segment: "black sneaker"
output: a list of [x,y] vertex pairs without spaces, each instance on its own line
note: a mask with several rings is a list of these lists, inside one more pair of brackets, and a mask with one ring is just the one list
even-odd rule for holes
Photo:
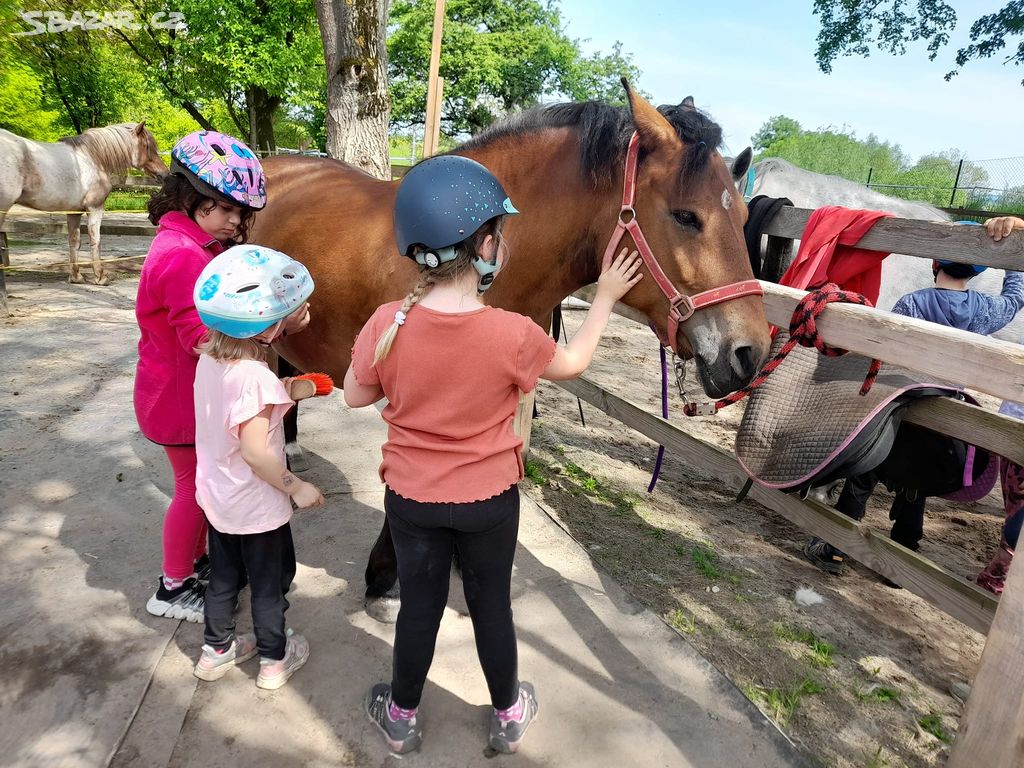
[[210,560],[208,554],[204,553],[201,557],[194,562],[194,570],[195,578],[204,585],[209,583],[211,570]]
[[422,740],[422,729],[415,714],[411,719],[391,720],[388,712],[391,701],[391,685],[384,683],[378,683],[367,692],[364,703],[364,708],[369,718],[382,733],[387,744],[392,751],[398,754],[405,754],[420,747]]
[[827,573],[835,575],[842,575],[844,568],[845,554],[841,551],[822,539],[815,537],[810,540],[804,545],[803,552],[806,558],[813,564]]
[[204,623],[204,604],[205,586],[192,576],[184,582],[181,587],[171,590],[166,589],[161,578],[156,593],[148,600],[146,608],[151,615],[187,621],[193,623]]

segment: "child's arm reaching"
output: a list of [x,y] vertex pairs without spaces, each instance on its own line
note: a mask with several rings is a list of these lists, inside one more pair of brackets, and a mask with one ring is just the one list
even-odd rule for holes
[[242,423],[239,427],[239,433],[242,458],[252,469],[256,475],[274,487],[288,494],[300,508],[319,506],[326,501],[317,487],[296,477],[266,445],[273,406],[268,406],[256,416]]
[[643,274],[638,271],[642,263],[635,251],[628,253],[625,247],[614,260],[609,258],[603,265],[602,273],[597,284],[597,292],[583,323],[565,347],[557,347],[554,357],[541,374],[541,378],[554,381],[576,378],[589,366],[616,302],[641,280]]
[[354,366],[350,366],[345,376],[343,393],[346,404],[350,407],[355,408],[371,405],[382,399],[385,395],[379,383],[369,386],[360,384],[355,378]]

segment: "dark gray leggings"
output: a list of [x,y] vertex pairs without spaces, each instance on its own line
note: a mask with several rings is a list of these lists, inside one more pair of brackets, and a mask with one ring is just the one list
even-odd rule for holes
[[513,706],[518,696],[517,648],[510,598],[511,571],[516,548],[519,519],[519,493],[517,485],[485,501],[460,504],[415,502],[386,489],[385,507],[397,555],[401,600],[394,647],[392,695],[397,707],[417,708],[434,652],[437,633],[447,601],[453,551],[458,550],[462,568],[464,591],[473,624],[478,656],[488,685],[493,706],[501,710]]

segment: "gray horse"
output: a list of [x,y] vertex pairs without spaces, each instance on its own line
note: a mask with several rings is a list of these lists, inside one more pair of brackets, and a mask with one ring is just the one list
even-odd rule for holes
[[10,263],[6,233],[2,232],[4,220],[11,205],[19,204],[38,210],[67,212],[70,264],[70,283],[82,282],[77,261],[82,211],[87,214],[94,278],[98,285],[110,283],[100,260],[100,228],[105,202],[112,189],[111,175],[123,173],[130,168],[142,170],[161,181],[169,170],[159,155],[155,139],[143,122],[121,124],[89,129],[79,135],[65,138],[55,143],[43,143],[26,139],[0,129],[0,260],[5,267]]

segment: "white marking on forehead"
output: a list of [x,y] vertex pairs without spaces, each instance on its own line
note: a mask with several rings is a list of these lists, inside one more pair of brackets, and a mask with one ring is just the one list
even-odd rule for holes
[[723,191],[721,200],[722,206],[725,210],[729,210],[731,206],[732,201],[732,197],[728,188]]

